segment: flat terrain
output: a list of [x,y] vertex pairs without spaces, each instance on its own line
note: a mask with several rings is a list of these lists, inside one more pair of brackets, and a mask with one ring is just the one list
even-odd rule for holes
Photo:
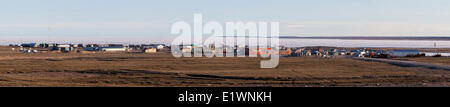
[[396,58],[396,60],[414,61],[419,62],[431,63],[435,64],[450,65],[450,57],[418,57],[416,58]]
[[[403,67],[384,63],[363,61],[342,57],[327,58],[311,57],[282,57],[279,66],[274,69],[259,69],[260,60],[266,59],[254,58],[175,58],[169,53],[144,54],[140,53],[93,53],[89,54],[73,53],[28,53],[12,52],[10,47],[0,47],[0,86],[51,87],[55,86],[70,87],[98,87],[183,87],[219,87],[223,86],[232,87],[262,86],[279,87],[310,87],[333,86],[450,86],[450,72],[446,70],[415,67]],[[443,59],[445,62],[449,59]]]

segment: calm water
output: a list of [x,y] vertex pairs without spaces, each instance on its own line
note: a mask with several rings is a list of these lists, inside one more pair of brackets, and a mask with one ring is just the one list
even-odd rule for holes
[[428,40],[353,40],[333,39],[280,39],[280,44],[289,47],[293,47],[314,46],[327,46],[348,47],[394,47],[415,48],[434,48],[434,43],[436,43],[438,49],[439,48],[450,48],[450,41]]

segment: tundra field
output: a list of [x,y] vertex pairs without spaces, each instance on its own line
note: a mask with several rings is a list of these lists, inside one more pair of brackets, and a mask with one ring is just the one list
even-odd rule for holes
[[[351,58],[343,57],[322,58],[318,57],[281,57],[278,68],[272,69],[259,69],[260,60],[266,59],[254,58],[175,58],[169,53],[156,53],[152,54],[119,52],[113,53],[55,53],[51,52],[47,53],[24,53],[11,51],[11,47],[2,46],[0,49],[0,86],[5,87],[255,87],[300,87],[343,86],[368,86],[372,87],[379,86],[450,86],[450,71],[443,69],[436,69],[421,67],[408,67],[393,65],[387,63],[356,60]],[[420,58],[402,58],[397,60],[405,60],[436,64],[445,65],[450,65],[450,59],[447,57],[422,57]]]

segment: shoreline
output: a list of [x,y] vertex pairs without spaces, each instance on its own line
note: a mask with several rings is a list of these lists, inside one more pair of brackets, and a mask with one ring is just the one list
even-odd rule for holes
[[450,41],[450,37],[380,37],[373,37],[357,36],[353,37],[347,36],[327,37],[329,36],[315,37],[307,37],[289,36],[280,36],[280,39],[333,39],[350,40],[433,40],[446,41]]

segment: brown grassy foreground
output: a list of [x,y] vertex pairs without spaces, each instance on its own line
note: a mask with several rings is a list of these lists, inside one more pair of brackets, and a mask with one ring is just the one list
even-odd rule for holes
[[62,86],[67,87],[78,86],[142,86],[175,87],[198,86],[203,87],[230,86],[234,87],[251,86],[296,87],[313,86],[426,86],[450,86],[450,72],[443,70],[422,68],[406,67],[401,67],[383,63],[359,61],[341,57],[333,58],[302,57],[282,58],[277,69],[259,69],[260,58],[174,58],[168,53],[147,54],[135,53],[101,53],[91,54],[69,53],[27,53],[11,52],[10,47],[0,47],[0,86]]
[[413,58],[396,58],[396,60],[412,61],[420,62],[431,63],[435,64],[450,65],[450,57],[415,57]]

